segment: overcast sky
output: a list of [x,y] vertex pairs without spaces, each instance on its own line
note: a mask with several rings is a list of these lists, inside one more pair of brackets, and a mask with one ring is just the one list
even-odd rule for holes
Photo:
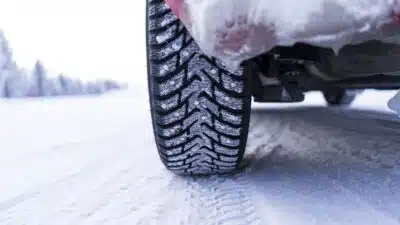
[[42,60],[46,68],[55,73],[63,72],[68,76],[86,79],[107,78],[109,77],[128,82],[138,82],[146,76],[143,72],[145,67],[145,38],[144,34],[145,1],[141,0],[0,0],[0,27],[4,32],[14,52],[14,57],[19,65],[28,69],[32,67],[36,59]]

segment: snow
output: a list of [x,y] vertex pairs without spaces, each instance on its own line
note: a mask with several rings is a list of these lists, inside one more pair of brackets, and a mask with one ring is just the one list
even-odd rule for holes
[[254,104],[251,121],[248,145],[245,159],[247,166],[238,174],[194,178],[177,176],[165,170],[158,158],[154,142],[146,91],[143,87],[101,96],[65,97],[42,99],[14,99],[0,102],[0,132],[2,139],[0,163],[0,223],[10,225],[30,224],[34,225],[75,224],[97,225],[102,224],[251,224],[400,224],[400,215],[398,211],[400,196],[396,189],[400,182],[400,145],[398,141],[400,121],[384,104],[395,92],[365,91],[350,108],[326,108],[319,93],[308,93],[306,102],[299,104]]
[[[9,225],[104,225],[161,224],[170,225],[183,224],[261,224],[284,225],[335,224],[339,225],[370,224],[400,225],[399,201],[400,171],[400,118],[387,106],[387,101],[395,95],[395,91],[380,91],[368,90],[362,93],[349,108],[327,108],[320,93],[314,92],[308,94],[305,102],[297,104],[253,104],[248,142],[243,170],[236,174],[193,178],[177,176],[165,170],[160,160],[155,147],[145,82],[146,72],[145,67],[137,73],[137,86],[133,84],[130,90],[105,94],[101,96],[60,96],[56,98],[18,99],[0,100],[0,224]],[[167,101],[163,107],[170,107]]]
[[362,0],[358,1],[348,0],[283,0],[279,1],[261,0],[250,0],[246,1],[238,0],[225,1],[217,0],[185,0],[180,10],[179,15],[189,29],[192,35],[204,52],[208,55],[217,57],[223,61],[233,70],[244,60],[269,50],[276,45],[291,45],[297,42],[303,42],[332,48],[337,52],[343,45],[351,43],[359,43],[366,40],[378,39],[390,42],[398,42],[399,28],[391,25],[393,21],[393,13],[398,13],[400,4],[399,0]]

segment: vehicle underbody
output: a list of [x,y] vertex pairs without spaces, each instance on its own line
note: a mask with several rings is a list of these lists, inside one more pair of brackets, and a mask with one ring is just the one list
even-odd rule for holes
[[343,90],[360,89],[378,89],[383,90],[400,88],[400,63],[398,63],[400,56],[400,45],[390,44],[374,40],[355,45],[346,45],[336,54],[332,49],[319,47],[307,44],[301,43],[296,44],[290,47],[277,47],[266,53],[246,61],[242,64],[248,68],[246,73],[251,73],[254,100],[258,102],[299,102],[304,100],[304,92],[311,91],[322,91],[326,93]]

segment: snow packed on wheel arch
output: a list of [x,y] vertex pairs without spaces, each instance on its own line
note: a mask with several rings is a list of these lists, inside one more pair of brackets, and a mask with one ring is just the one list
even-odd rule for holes
[[226,64],[233,72],[245,60],[265,52],[277,45],[291,45],[297,42],[302,42],[323,47],[329,47],[337,51],[346,44],[354,44],[373,39],[394,43],[400,43],[400,0],[282,0],[278,1],[266,0],[166,0],[170,7],[180,18],[205,54],[211,57],[216,57]]

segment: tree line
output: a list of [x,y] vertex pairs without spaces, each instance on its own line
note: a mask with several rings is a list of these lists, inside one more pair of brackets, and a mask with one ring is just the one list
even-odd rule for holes
[[18,67],[16,63],[13,59],[12,51],[7,40],[4,35],[4,32],[0,31],[0,98],[33,97],[44,97],[70,95],[100,94],[111,91],[125,88],[128,86],[112,80],[99,80],[88,82],[83,82],[78,79],[74,79],[62,74],[50,77],[47,73],[43,63],[39,60],[36,62],[34,67],[31,72]]

